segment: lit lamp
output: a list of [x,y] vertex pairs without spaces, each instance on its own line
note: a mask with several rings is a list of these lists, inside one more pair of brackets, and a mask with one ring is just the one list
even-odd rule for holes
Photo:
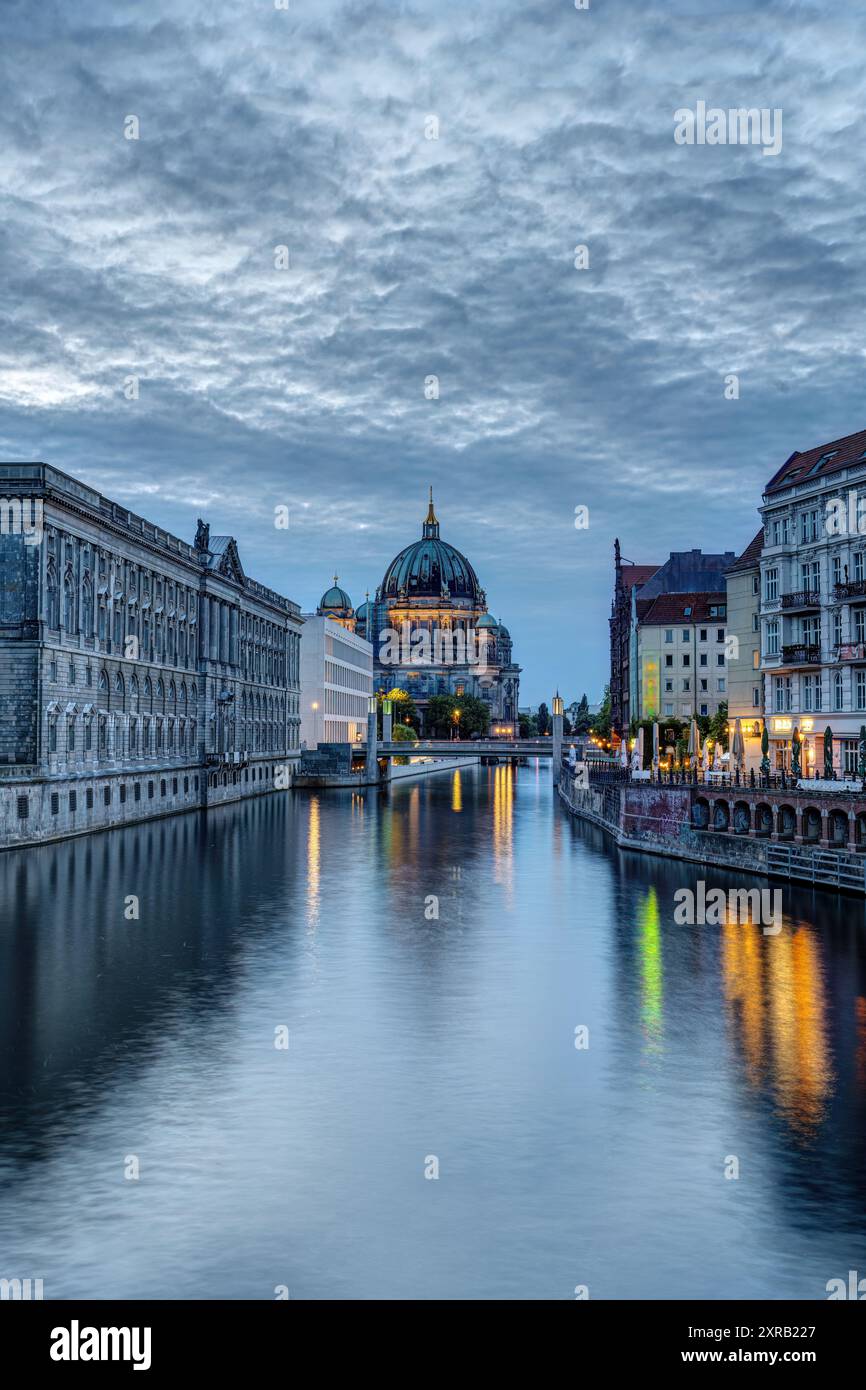
[[392,741],[392,719],[393,703],[391,699],[385,698],[382,703],[383,727],[383,742],[388,743]]
[[564,702],[561,696],[555,695],[553,699],[553,714],[556,716],[562,716],[564,713]]

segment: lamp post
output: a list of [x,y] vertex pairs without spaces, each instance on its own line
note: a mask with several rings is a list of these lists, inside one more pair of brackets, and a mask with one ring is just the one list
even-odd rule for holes
[[459,709],[454,709],[452,716],[453,727],[452,732],[452,740],[456,739],[458,742],[460,738],[459,720],[460,722],[461,712]]
[[562,750],[564,704],[563,700],[557,691],[553,698],[552,706],[553,744],[552,752],[553,774],[553,782],[556,786],[560,780],[560,774]]
[[383,700],[382,707],[383,737],[383,743],[387,744],[392,741],[392,732],[393,702],[387,698]]
[[366,758],[365,768],[367,782],[378,783],[377,737],[377,701],[375,695],[370,695],[368,703]]

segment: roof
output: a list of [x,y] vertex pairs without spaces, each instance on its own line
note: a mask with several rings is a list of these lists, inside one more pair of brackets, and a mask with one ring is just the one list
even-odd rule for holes
[[784,489],[796,482],[803,482],[818,476],[823,477],[840,471],[851,464],[859,462],[866,463],[866,429],[817,446],[804,452],[794,452],[770,480],[765,490],[769,493]]
[[687,551],[672,551],[667,561],[658,568],[644,587],[641,596],[645,598],[654,597],[664,594],[695,594],[717,592],[724,588],[726,570],[737,560],[736,552],[732,550],[721,553],[704,553],[698,547]]
[[757,567],[762,553],[764,537],[764,532],[761,528],[746,548],[733,564],[729,568],[725,573],[733,573]]
[[[725,591],[720,592],[676,593],[659,595],[649,606],[640,620],[640,626],[678,625],[687,625],[711,620],[710,607],[725,604],[727,600]],[[691,612],[686,615],[685,608],[690,608]]]
[[624,565],[620,571],[623,588],[629,589],[635,586],[641,586],[658,570],[658,565]]

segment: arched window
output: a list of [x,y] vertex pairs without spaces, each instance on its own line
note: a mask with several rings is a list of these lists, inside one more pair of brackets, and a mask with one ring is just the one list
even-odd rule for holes
[[82,587],[82,630],[85,637],[93,636],[93,586],[89,575],[85,574]]
[[176,704],[177,697],[175,684],[172,679],[169,686],[169,700],[172,705]]
[[130,684],[131,708],[137,712],[139,708],[139,684],[137,676],[132,674]]
[[161,678],[157,680],[156,693],[156,697],[158,701],[164,701],[164,686]]
[[145,677],[144,690],[144,697],[146,702],[151,701],[152,695],[152,688],[149,676]]
[[838,711],[843,709],[844,694],[843,677],[841,670],[834,673],[834,709]]
[[56,566],[53,558],[49,558],[47,565],[46,585],[47,589],[47,610],[46,615],[48,626],[53,629],[58,629],[60,625],[59,594]]
[[119,671],[115,678],[114,689],[116,694],[117,694],[122,698],[124,694],[124,683],[122,675]]
[[101,692],[108,692],[108,679],[106,669],[102,669],[100,672],[98,684],[98,690]]
[[71,573],[67,573],[64,580],[64,629],[68,635],[72,635],[75,629],[75,594],[74,583]]

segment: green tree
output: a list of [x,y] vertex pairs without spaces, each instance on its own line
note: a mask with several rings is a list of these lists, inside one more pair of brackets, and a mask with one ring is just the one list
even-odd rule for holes
[[572,718],[572,732],[576,735],[585,735],[590,732],[593,722],[586,693],[584,693],[577,705],[576,710]]
[[462,738],[470,737],[474,733],[484,736],[489,732],[490,712],[488,705],[483,701],[471,695],[455,696],[455,713],[459,713],[458,729]]
[[604,689],[603,698],[599,712],[591,721],[590,732],[597,738],[604,741],[609,741],[612,732],[611,717],[611,706],[610,687],[608,683]]
[[544,736],[550,732],[550,715],[548,707],[543,701],[538,707],[537,718],[538,734]]
[[426,720],[428,733],[433,737],[448,737],[452,727],[452,718],[457,702],[454,696],[445,694],[438,694],[430,697],[427,707]]
[[534,738],[538,736],[537,718],[531,714],[529,715],[519,715],[519,732],[521,738]]
[[420,726],[420,720],[414,700],[408,692],[400,688],[396,687],[387,691],[381,690],[377,691],[378,717],[378,725],[380,735],[382,730],[382,703],[386,698],[392,701],[392,728],[398,724],[406,724],[407,720],[413,729],[417,732]]

